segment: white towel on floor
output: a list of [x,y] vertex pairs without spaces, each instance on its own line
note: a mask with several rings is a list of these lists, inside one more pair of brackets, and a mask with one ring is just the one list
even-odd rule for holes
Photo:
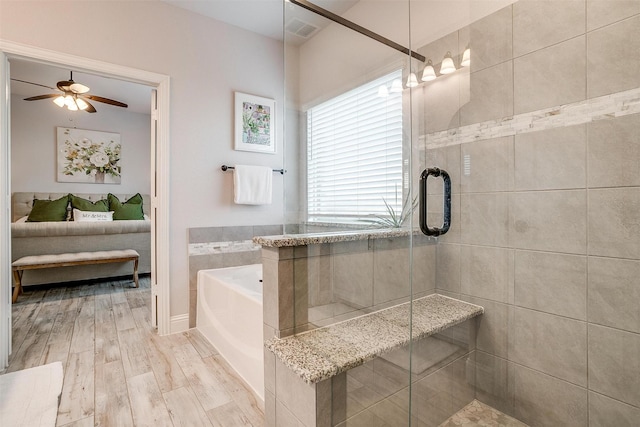
[[259,205],[272,203],[272,178],[273,172],[270,167],[254,166],[240,165],[236,165],[234,173],[234,202],[238,204]]
[[5,427],[54,427],[56,423],[58,408],[59,397],[61,393],[63,382],[63,369],[60,361],[49,364],[1,375],[0,380],[0,426]]

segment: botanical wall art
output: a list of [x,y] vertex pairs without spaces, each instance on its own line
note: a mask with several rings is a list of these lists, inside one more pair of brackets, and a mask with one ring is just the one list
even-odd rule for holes
[[121,147],[120,134],[116,133],[71,128],[57,127],[57,182],[121,184],[121,172],[120,161]]
[[275,100],[236,92],[235,95],[235,150],[260,152],[267,153],[275,153]]

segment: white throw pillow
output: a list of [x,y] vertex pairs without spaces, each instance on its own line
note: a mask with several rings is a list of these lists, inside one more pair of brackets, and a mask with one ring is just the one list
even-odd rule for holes
[[105,212],[81,211],[74,208],[73,211],[73,217],[74,221],[79,222],[90,222],[109,221],[113,221],[113,211]]

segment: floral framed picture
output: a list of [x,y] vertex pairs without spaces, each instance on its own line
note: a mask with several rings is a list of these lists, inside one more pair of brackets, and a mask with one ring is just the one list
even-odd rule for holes
[[121,147],[120,134],[116,133],[61,127],[57,127],[57,182],[112,184],[121,184],[121,168],[120,163]]
[[235,150],[268,153],[274,154],[276,152],[275,135],[275,100],[246,94],[235,91]]

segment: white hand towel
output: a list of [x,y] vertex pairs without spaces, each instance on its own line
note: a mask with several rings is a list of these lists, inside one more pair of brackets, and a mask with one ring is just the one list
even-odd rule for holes
[[272,180],[273,172],[271,168],[267,167],[258,166],[236,165],[234,173],[234,202],[238,204],[259,205],[272,203]]

